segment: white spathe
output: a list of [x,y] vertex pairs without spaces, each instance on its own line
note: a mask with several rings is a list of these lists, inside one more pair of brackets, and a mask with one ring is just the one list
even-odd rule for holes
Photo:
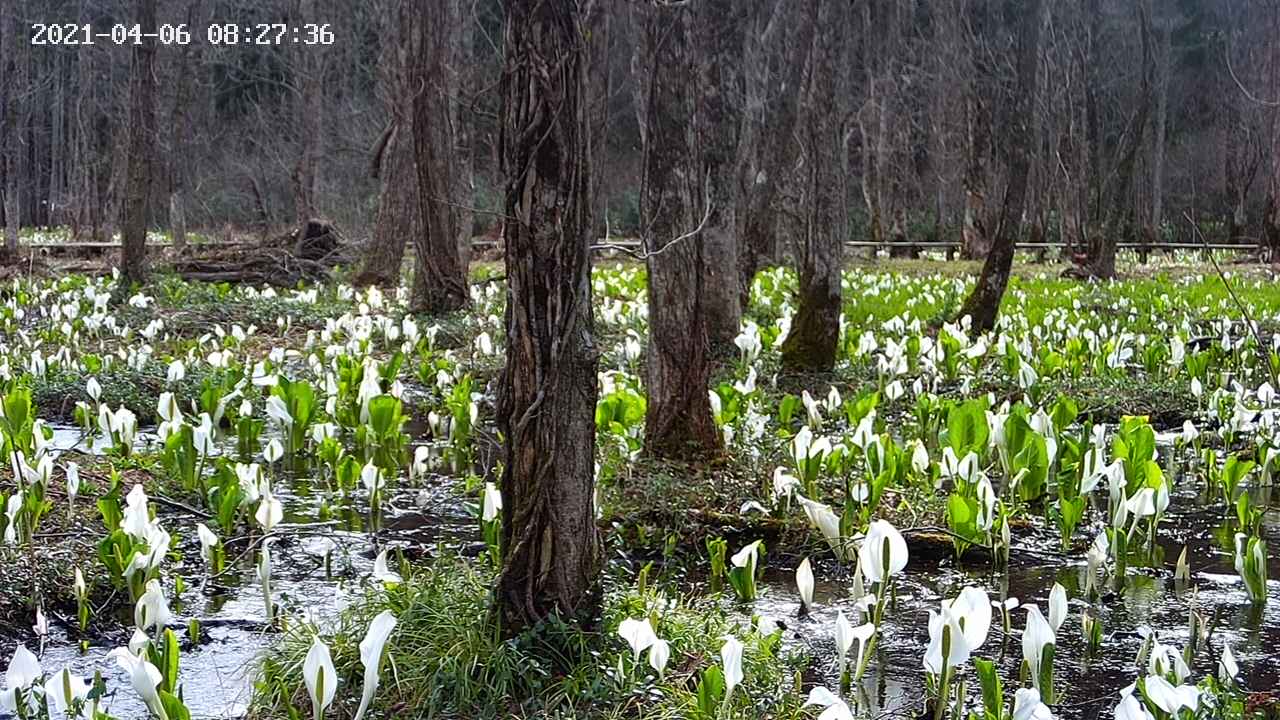
[[317,720],[323,716],[324,712],[334,699],[336,692],[337,678],[335,666],[332,661],[329,647],[316,636],[303,662],[303,679],[312,703],[313,717]]
[[859,570],[868,581],[875,582],[883,582],[890,577],[899,573],[905,568],[908,560],[908,549],[904,539],[894,526],[885,520],[876,520],[871,523],[867,533],[859,549]]
[[370,624],[365,637],[360,643],[359,647],[361,661],[365,669],[361,702],[353,720],[361,720],[367,710],[378,687],[380,678],[379,668],[384,648],[389,637],[397,623],[396,617],[388,610],[378,614]]
[[810,560],[806,557],[801,562],[797,568],[795,574],[797,587],[803,609],[807,612],[813,606],[813,596],[815,584],[815,579],[811,567]]

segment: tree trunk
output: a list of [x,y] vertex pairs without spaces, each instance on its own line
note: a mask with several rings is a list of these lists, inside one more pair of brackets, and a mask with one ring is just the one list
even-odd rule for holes
[[176,253],[186,249],[187,239],[187,222],[183,194],[180,188],[173,188],[168,197],[169,222],[173,247]]
[[1173,22],[1167,22],[1161,37],[1160,72],[1152,167],[1152,225],[1157,238],[1163,237],[1164,168],[1165,164],[1169,90],[1169,80],[1172,70],[1172,44]]
[[[977,284],[960,311],[961,318],[967,315],[972,319],[971,332],[980,333],[992,330],[1009,277],[1021,219],[1025,204],[1028,181],[1035,139],[1031,125],[1037,89],[1040,38],[1042,33],[1044,0],[1004,0],[1004,19],[1005,25],[1016,32],[1014,60],[1016,75],[1012,97],[999,98],[1002,131],[1001,136],[1006,139],[1009,174],[996,231],[995,241],[987,255]],[[992,87],[1003,87],[1004,83],[996,82]]]
[[739,90],[744,41],[742,11],[733,0],[705,0],[695,9],[698,40],[694,46],[699,57],[699,142],[709,194],[706,200],[710,208],[702,235],[703,255],[704,310],[709,344],[713,355],[730,353],[740,328],[742,311],[738,278],[738,228],[736,218],[738,199],[738,147],[743,119],[741,94]]
[[986,26],[991,23],[990,10],[986,3],[975,3],[970,9],[970,23],[972,30],[969,76],[964,99],[966,120],[965,167],[963,184],[964,194],[964,208],[961,233],[961,256],[966,259],[984,259],[991,249],[992,237],[988,222],[986,200],[988,194],[986,161],[991,145],[990,126],[992,109],[984,96],[988,92],[987,81],[992,71],[983,38],[990,34]]
[[986,212],[985,201],[987,192],[984,162],[988,139],[985,111],[979,98],[973,96],[967,104],[969,111],[969,127],[966,148],[967,159],[964,180],[964,193],[965,201],[962,230],[962,258],[975,259],[986,257],[990,250],[990,237],[986,223]]
[[683,6],[648,9],[644,57],[648,68],[639,81],[647,85],[644,142],[645,175],[641,191],[642,238],[648,272],[649,335],[646,388],[648,393],[644,447],[654,456],[669,458],[695,458],[720,452],[721,438],[713,420],[708,397],[709,355],[705,309],[703,243],[704,177],[694,152],[696,67],[691,46],[692,11]]
[[[1263,211],[1261,240],[1264,245],[1265,255],[1270,262],[1275,263],[1280,262],[1280,111],[1272,110],[1269,123],[1270,147],[1268,166],[1269,172],[1267,177],[1268,189]],[[1268,83],[1271,98],[1280,98],[1280,47],[1275,43],[1271,43],[1267,55]],[[1280,6],[1271,7],[1269,31],[1273,38],[1280,30]]]
[[797,243],[798,307],[782,349],[782,366],[787,371],[822,372],[833,370],[836,359],[840,325],[842,244],[848,239],[848,212],[846,198],[846,149],[841,101],[847,90],[844,80],[847,69],[844,34],[847,15],[845,3],[822,2],[813,4],[814,29],[808,87],[804,90],[805,198],[804,237]]
[[[611,100],[614,89],[614,77],[612,60],[615,50],[614,17],[617,10],[615,4],[593,3],[587,21],[592,40],[588,86],[592,142],[592,157],[594,166],[598,168],[609,167],[609,140],[611,133]],[[598,172],[592,183],[593,232],[593,239],[599,237],[608,238],[612,230],[608,215],[611,196],[611,179],[608,172]]]
[[[184,45],[177,49],[178,57],[174,74],[174,87],[173,104],[169,116],[170,134],[168,171],[169,191],[168,203],[169,211],[169,227],[175,253],[183,252],[187,243],[187,220],[185,203],[186,169],[190,138],[190,100],[192,79],[190,70],[192,46]],[[187,2],[186,22],[191,28],[195,26],[198,0]]]
[[1110,207],[1103,229],[1090,238],[1087,271],[1090,276],[1102,279],[1109,279],[1115,276],[1117,243],[1124,237],[1131,236],[1135,214],[1132,191],[1138,163],[1138,155],[1145,144],[1144,140],[1152,103],[1152,90],[1153,60],[1150,45],[1151,11],[1150,0],[1140,0],[1134,4],[1141,36],[1142,54],[1141,82],[1136,106],[1128,122],[1118,148],[1119,156],[1114,173],[1116,184],[1111,195]]
[[380,182],[378,201],[372,234],[361,269],[352,280],[354,285],[390,287],[398,285],[407,243],[421,234],[422,227],[412,123],[412,110],[408,101],[416,90],[410,79],[411,63],[415,62],[413,24],[407,14],[407,0],[387,0],[382,6],[382,30],[385,41],[380,53],[377,86],[378,97],[389,118],[387,127],[373,149],[369,173]]
[[1273,183],[1266,199],[1263,217],[1263,225],[1262,242],[1267,260],[1273,263],[1280,262],[1280,184]]
[[20,182],[17,163],[19,149],[18,126],[18,106],[20,99],[14,88],[23,86],[20,77],[18,53],[23,44],[18,43],[16,29],[17,20],[0,13],[0,70],[7,80],[0,82],[0,170],[4,178],[3,192],[4,232],[4,259],[16,260],[18,252],[21,210],[20,199]]
[[[294,84],[297,88],[297,100],[294,106],[294,129],[297,133],[298,155],[289,176],[293,190],[293,221],[297,226],[298,239],[305,234],[308,220],[316,217],[316,164],[320,149],[320,129],[321,97],[324,93],[324,66],[321,62],[316,47],[294,46],[293,57]],[[297,0],[297,17],[308,18],[315,16],[315,0]]]
[[382,152],[382,167],[379,174],[381,183],[373,232],[360,272],[352,280],[358,286],[394,287],[398,284],[407,242],[421,233],[421,224],[416,171],[414,166],[412,130],[405,125],[397,125]]
[[455,138],[451,118],[455,92],[452,69],[452,34],[457,32],[461,22],[458,2],[444,3],[445,13],[419,18],[420,30],[416,78],[421,90],[415,94],[413,114],[413,138],[415,149],[419,199],[423,230],[414,237],[417,256],[416,272],[410,306],[414,312],[437,314],[457,310],[465,306],[469,299],[466,280],[466,270],[458,251],[458,220],[456,190]]
[[[319,151],[321,112],[321,96],[323,88],[322,67],[316,48],[295,46],[295,84],[299,87],[294,119],[299,145],[297,158],[291,171],[294,217],[299,241],[303,238],[307,224],[316,215],[315,190],[317,156]],[[305,18],[314,17],[314,0],[298,0],[297,16]]]
[[[884,201],[888,150],[888,130],[889,104],[892,100],[892,93],[885,88],[890,85],[892,79],[887,69],[891,64],[890,23],[888,4],[866,2],[861,4],[861,23],[866,93],[865,103],[857,115],[862,158],[861,179],[861,193],[867,217],[867,240],[875,244],[875,252],[883,248],[886,241],[885,225],[887,212]],[[875,131],[868,131],[868,124],[862,117],[870,112]]]
[[781,67],[772,102],[766,105],[765,96],[769,88],[767,55],[772,54],[774,45],[803,48],[810,45],[813,29],[809,14],[797,1],[781,0],[773,6],[764,29],[754,38],[744,60],[746,70],[748,123],[758,123],[763,127],[746,141],[744,149],[749,151],[758,143],[757,156],[759,160],[745,179],[741,217],[742,230],[738,256],[739,270],[740,305],[745,308],[749,302],[751,285],[758,270],[767,262],[777,260],[778,232],[778,199],[795,156],[795,130],[805,62],[785,62]]
[[453,86],[450,108],[452,126],[455,130],[455,161],[454,184],[451,196],[455,204],[457,243],[460,264],[465,274],[470,264],[475,221],[473,209],[475,202],[473,139],[475,123],[467,100],[475,91],[472,72],[474,44],[474,23],[468,20],[465,0],[447,0],[455,6],[451,11],[458,20],[458,30],[452,36],[453,43],[451,47]]
[[495,595],[503,633],[510,637],[554,614],[588,620],[598,615],[603,553],[596,526],[593,495],[598,353],[593,340],[589,247],[591,241],[590,126],[585,107],[587,36],[576,4],[526,0],[508,0],[504,42],[507,66],[503,81],[502,157],[507,222],[505,260],[508,287],[506,364],[499,387],[498,420],[506,443],[501,488],[504,499],[502,537],[504,560]]
[[[122,242],[121,265],[122,279],[125,285],[145,282],[148,273],[146,248],[147,208],[152,182],[152,171],[154,146],[155,42],[149,38],[133,46],[131,59],[130,80],[128,146],[124,200],[122,204]],[[138,0],[136,4],[137,20],[140,24],[142,33],[154,37],[156,30],[156,0]]]

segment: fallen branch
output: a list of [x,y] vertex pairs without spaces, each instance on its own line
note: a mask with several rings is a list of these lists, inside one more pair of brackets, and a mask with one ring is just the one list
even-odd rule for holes
[[1270,375],[1273,387],[1280,387],[1280,379],[1258,331],[1257,325],[1253,320],[1246,307],[1240,300],[1208,246],[1207,240],[1192,217],[1188,212],[1183,212],[1184,217],[1192,227],[1194,237],[1198,238],[1205,246],[1207,255],[1233,301],[1241,312],[1247,326],[1254,338],[1257,345],[1257,350]]

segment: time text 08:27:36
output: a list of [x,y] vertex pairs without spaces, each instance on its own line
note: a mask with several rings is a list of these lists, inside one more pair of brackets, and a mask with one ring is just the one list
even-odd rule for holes
[[92,23],[35,23],[31,25],[30,41],[32,45],[47,45],[140,44],[144,42],[156,42],[166,45],[184,45],[196,42],[205,42],[212,45],[272,45],[289,44],[312,45],[332,45],[335,41],[335,34],[328,23],[230,23],[213,23],[195,31],[186,24],[160,24],[152,31],[144,31],[140,24],[117,23],[108,27],[95,28]]

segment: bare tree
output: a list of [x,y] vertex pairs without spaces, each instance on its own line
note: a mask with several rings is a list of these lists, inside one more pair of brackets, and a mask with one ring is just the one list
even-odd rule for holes
[[740,302],[745,307],[755,275],[766,261],[777,258],[780,206],[780,196],[787,186],[796,155],[795,131],[807,63],[788,56],[784,49],[810,47],[813,30],[810,16],[802,2],[777,1],[765,13],[763,6],[747,36],[749,46],[744,58],[746,121],[741,147],[744,154],[740,220],[739,268]]
[[[168,219],[174,250],[180,252],[186,247],[187,235],[186,189],[188,172],[187,159],[191,141],[191,114],[193,78],[192,67],[195,50],[189,43],[175,47],[177,58],[173,63],[172,102],[169,111],[167,161],[168,199]],[[190,27],[195,27],[201,0],[187,0],[185,23]]]
[[[1150,120],[1153,98],[1154,55],[1152,46],[1151,0],[1139,0],[1133,4],[1137,28],[1141,43],[1141,63],[1139,67],[1139,86],[1115,151],[1115,163],[1110,175],[1109,199],[1101,229],[1090,236],[1087,251],[1088,258],[1083,270],[1089,276],[1106,279],[1115,276],[1117,244],[1123,239],[1133,237],[1137,215],[1132,195],[1141,152],[1146,145],[1145,136]],[[1098,153],[1101,147],[1098,131],[1093,130],[1093,152]],[[1101,22],[1098,8],[1095,3],[1093,16],[1095,24]],[[1095,160],[1094,169],[1096,174],[1101,164],[1100,160]]]
[[[431,71],[392,97],[405,118],[386,145],[378,178],[370,177],[367,152],[387,130],[386,59],[401,27],[388,31],[387,1],[342,4],[324,0],[257,0],[253,3],[177,0],[157,5],[158,23],[189,23],[199,36],[210,23],[246,25],[265,18],[329,22],[337,38],[331,45],[194,43],[157,49],[157,159],[148,205],[151,229],[252,229],[267,238],[277,226],[319,217],[355,236],[405,236],[384,223],[407,197],[437,205],[421,240],[449,233],[460,247],[448,273],[437,260],[414,278],[420,307],[463,303],[471,216],[500,216],[497,89],[502,68],[500,1],[442,0],[430,5]],[[1120,0],[1063,0],[1047,5],[1040,92],[1031,117],[1033,148],[1025,205],[1026,239],[1061,245],[1084,266],[1079,275],[1108,274],[1110,246],[1154,235],[1162,220],[1193,211],[1212,241],[1280,246],[1280,122],[1275,0],[1201,0],[1159,4]],[[695,227],[707,206],[713,210],[703,230],[704,312],[712,345],[728,337],[736,312],[720,278],[736,250],[740,307],[757,269],[806,244],[812,204],[809,152],[814,0],[654,1],[589,4],[593,51],[588,109],[595,132],[597,232],[639,237],[648,82],[640,21],[648,5],[678,6],[693,12],[695,186],[711,198],[693,209]],[[983,24],[998,25],[999,3],[971,0],[868,0],[843,7],[846,87],[836,96],[844,136],[827,158],[844,162],[849,237],[889,242],[892,255],[909,254],[916,233],[982,257],[994,238],[1011,172],[988,66],[1008,71]],[[24,25],[79,9],[99,25],[137,0],[4,3],[8,40],[0,39],[0,153],[6,242],[20,225],[69,224],[75,237],[107,240],[119,224],[127,194],[129,74],[119,66],[125,48],[30,43]],[[410,187],[396,178],[419,167],[395,160],[420,142],[411,127],[415,108],[427,113],[433,188]],[[416,45],[408,62],[416,78],[421,58]],[[736,187],[722,181],[729,168],[739,178]]]
[[1152,203],[1151,224],[1154,232],[1159,233],[1164,222],[1164,190],[1168,119],[1171,67],[1173,61],[1172,38],[1175,24],[1167,19],[1160,31],[1160,57],[1159,61],[1158,96],[1153,143],[1152,180]]
[[848,239],[849,223],[847,201],[847,152],[843,98],[847,90],[847,47],[844,30],[848,19],[846,2],[814,2],[810,11],[814,29],[807,84],[803,91],[804,197],[803,236],[795,242],[798,280],[798,307],[782,349],[782,366],[789,371],[829,371],[834,367],[840,329],[842,244]]
[[599,581],[603,558],[596,525],[593,498],[597,353],[593,338],[589,249],[592,231],[591,210],[590,122],[586,111],[587,38],[579,4],[554,0],[508,0],[504,40],[507,63],[502,85],[502,167],[505,178],[507,305],[507,362],[502,375],[497,413],[506,444],[501,487],[504,499],[502,528],[504,561],[496,591],[503,632],[511,636],[557,612],[561,617],[594,616],[600,604]]
[[742,311],[737,271],[739,242],[736,215],[739,191],[739,145],[744,117],[741,91],[745,20],[740,3],[733,0],[703,0],[695,8],[696,41],[693,50],[697,54],[699,111],[698,142],[708,183],[707,220],[702,234],[705,299],[704,307],[708,340],[713,352],[729,350],[740,328]]
[[[1268,105],[1267,133],[1269,141],[1267,189],[1262,216],[1262,228],[1261,239],[1272,263],[1280,262],[1280,43],[1270,42],[1265,53],[1262,76],[1272,101]],[[1280,37],[1280,3],[1271,3],[1268,16],[1261,24],[1263,37]]]
[[[1025,204],[1035,136],[1032,125],[1037,92],[1044,0],[1006,0],[1003,4],[1003,25],[1013,31],[1014,45],[1012,57],[1015,76],[1009,93],[994,100],[1001,109],[997,112],[1009,174],[993,239],[977,283],[960,311],[960,315],[972,318],[972,332],[985,332],[993,328],[1008,281]],[[996,82],[998,88],[1006,83]]]
[[364,255],[363,265],[352,281],[359,285],[394,286],[398,281],[407,243],[422,233],[417,174],[415,167],[411,99],[415,90],[409,76],[413,37],[412,14],[405,0],[383,0],[383,15],[386,19],[383,28],[384,45],[380,54],[378,88],[388,117],[387,125],[374,148],[370,165],[371,174],[381,182],[372,234]]
[[2,208],[5,216],[4,247],[6,259],[12,260],[17,258],[20,224],[20,209],[19,194],[20,182],[17,159],[19,134],[18,129],[18,110],[20,85],[16,81],[19,77],[19,65],[18,61],[19,45],[15,31],[17,20],[0,10],[0,66],[5,77],[12,80],[0,83],[0,170],[4,178],[3,190],[4,200]]
[[381,185],[371,237],[360,272],[353,279],[354,284],[393,287],[398,283],[407,243],[416,240],[422,233],[422,227],[417,175],[415,165],[411,118],[392,120],[387,140],[375,157],[374,163]]
[[416,92],[413,103],[413,130],[422,230],[414,236],[417,257],[411,306],[415,311],[435,314],[456,310],[466,305],[469,299],[464,266],[458,248],[457,162],[454,123],[456,96],[453,51],[459,48],[453,37],[461,27],[461,5],[459,0],[448,0],[428,18],[420,18],[415,77]]
[[988,49],[983,42],[988,26],[992,21],[990,4],[979,2],[969,6],[968,72],[964,105],[966,125],[965,166],[963,178],[964,204],[961,251],[965,258],[983,258],[989,253],[994,234],[989,227],[987,200],[988,192],[988,174],[987,161],[991,146],[990,90],[988,82],[992,72]]
[[148,272],[146,243],[148,202],[153,178],[155,127],[155,67],[156,41],[145,37],[148,33],[153,39],[156,32],[156,0],[136,0],[137,17],[144,39],[133,46],[130,71],[128,155],[126,169],[126,183],[121,225],[122,237],[121,270],[125,284],[145,282]]
[[722,440],[713,420],[707,392],[710,368],[706,313],[703,236],[710,210],[707,204],[707,176],[697,158],[694,120],[697,71],[693,45],[693,11],[685,6],[663,6],[647,10],[644,44],[644,177],[641,189],[642,240],[648,273],[649,337],[647,362],[645,450],[662,458],[691,458],[719,452]]
[[[290,176],[293,194],[293,209],[299,243],[304,238],[307,225],[316,215],[315,196],[321,137],[322,105],[325,67],[318,49],[297,44],[294,48],[295,100],[293,121],[298,144],[297,157]],[[302,21],[315,21],[315,0],[296,0],[294,15]]]

